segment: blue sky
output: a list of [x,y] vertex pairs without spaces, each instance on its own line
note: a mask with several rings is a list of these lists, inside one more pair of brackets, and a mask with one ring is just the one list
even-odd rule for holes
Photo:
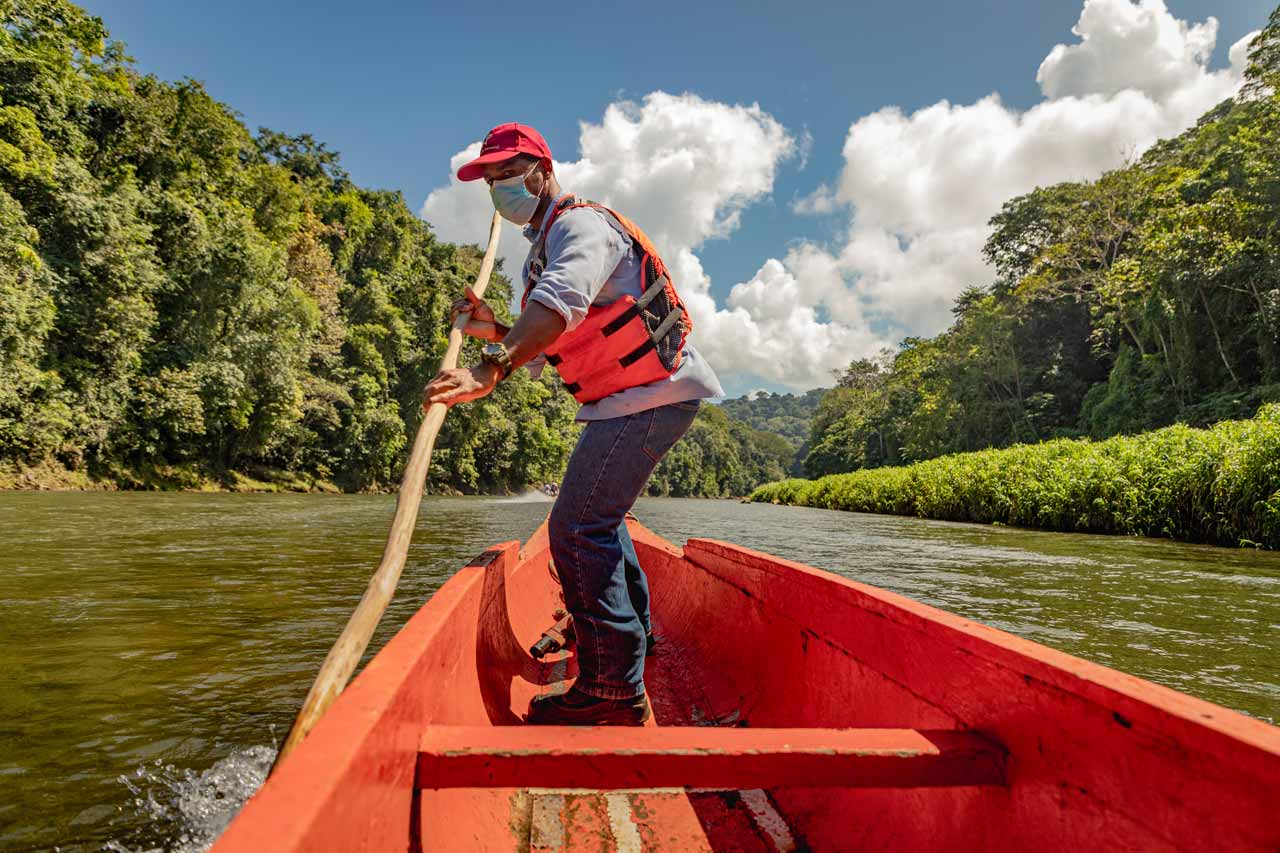
[[[801,280],[806,268],[793,256],[797,246],[820,246],[831,259],[855,244],[848,232],[857,212],[874,207],[841,151],[853,123],[891,105],[908,115],[943,100],[969,106],[994,91],[1015,115],[1045,100],[1035,72],[1055,44],[1080,41],[1071,31],[1082,11],[1081,0],[882,3],[808,3],[482,4],[462,6],[371,0],[367,3],[251,3],[229,0],[206,4],[94,0],[82,3],[124,41],[141,70],[168,79],[193,77],[242,114],[248,126],[311,133],[342,153],[344,164],[359,184],[401,190],[413,209],[449,181],[449,159],[502,120],[524,120],[542,130],[558,160],[578,160],[581,122],[599,124],[611,103],[643,100],[650,92],[689,93],[710,104],[753,105],[785,131],[794,144],[770,166],[769,189],[742,203],[736,226],[725,236],[700,235],[689,240],[722,308],[734,286],[759,277],[770,258],[811,297],[815,323],[838,315],[864,333],[839,354],[908,332],[937,332],[938,308],[888,308],[877,301],[873,284],[857,291],[867,273],[844,264],[839,274],[848,293],[833,295]],[[1168,16],[1195,25],[1214,15],[1219,23],[1208,69],[1225,69],[1231,44],[1266,21],[1272,0],[1167,0]],[[796,388],[812,383],[833,356],[795,363],[789,372],[724,363],[731,394],[753,387]],[[796,213],[791,205],[825,185],[841,198],[817,215]],[[914,224],[896,213],[886,214],[887,232],[910,243],[937,223]],[[910,133],[948,132],[911,124]],[[861,303],[865,316],[852,317],[851,300]]]

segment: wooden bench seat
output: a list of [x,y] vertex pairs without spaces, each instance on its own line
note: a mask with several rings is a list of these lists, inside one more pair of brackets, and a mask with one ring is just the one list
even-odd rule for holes
[[879,729],[655,727],[471,727],[428,726],[421,741],[415,785],[421,789],[462,788],[557,788],[601,790],[663,788],[739,789],[784,787],[942,787],[1004,784],[1005,753],[1000,746],[971,732]]

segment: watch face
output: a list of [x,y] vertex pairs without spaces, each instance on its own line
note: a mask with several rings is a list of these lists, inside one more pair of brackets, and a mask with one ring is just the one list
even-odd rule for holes
[[504,377],[511,371],[511,363],[509,354],[504,345],[500,343],[492,342],[483,346],[481,350],[481,356],[484,361],[496,365],[502,372]]

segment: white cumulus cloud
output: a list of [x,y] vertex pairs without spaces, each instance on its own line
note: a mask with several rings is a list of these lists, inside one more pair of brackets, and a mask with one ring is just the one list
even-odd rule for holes
[[[803,133],[798,140],[759,106],[726,105],[689,94],[654,92],[639,101],[610,104],[599,124],[581,123],[578,160],[554,162],[556,172],[564,188],[617,208],[643,227],[662,253],[695,320],[694,342],[725,379],[753,374],[810,386],[830,381],[830,370],[841,366],[851,348],[862,346],[867,333],[820,320],[815,313],[816,297],[790,273],[771,276],[778,263],[741,286],[726,309],[717,306],[696,250],[708,240],[728,237],[738,226],[742,210],[771,193],[780,163],[803,153],[810,144]],[[450,181],[448,185],[430,193],[420,213],[445,240],[475,242],[485,231],[493,210],[483,183]],[[506,271],[517,273],[529,246],[516,228],[507,226],[500,247]],[[481,143],[473,143],[452,158],[451,171],[476,155]]]
[[[898,335],[936,333],[948,323],[953,297],[966,286],[988,284],[993,276],[980,255],[990,220],[1004,201],[1042,185],[1097,177],[1157,141],[1186,129],[1206,110],[1239,90],[1251,33],[1230,48],[1230,67],[1213,71],[1207,66],[1218,34],[1215,18],[1193,25],[1173,17],[1162,0],[1086,0],[1074,32],[1079,41],[1054,46],[1036,73],[1045,99],[1025,111],[1011,109],[994,93],[971,104],[955,105],[944,100],[909,114],[889,106],[852,122],[843,149],[845,164],[837,180],[792,205],[797,213],[826,213],[846,207],[851,217],[843,246],[810,249],[828,255],[844,285],[830,285],[831,272],[825,268],[819,290],[834,302],[859,304],[865,316]],[[793,251],[782,267],[803,279],[806,274],[792,263]],[[777,261],[764,263],[762,273]]]
[[[708,240],[730,237],[747,207],[770,196],[779,165],[792,157],[803,161],[810,144],[805,132],[795,137],[760,107],[722,104],[688,94],[659,93],[609,106],[599,123],[582,122],[576,160],[555,162],[565,188],[614,206],[633,218],[654,237],[695,317],[695,341],[729,385],[758,386],[761,379],[801,389],[823,384],[852,359],[873,354],[907,334],[935,334],[948,323],[953,299],[964,286],[989,283],[993,275],[980,256],[990,220],[1004,201],[1044,184],[1097,177],[1158,140],[1188,128],[1205,110],[1239,90],[1251,34],[1231,47],[1229,67],[1213,71],[1208,64],[1219,33],[1216,19],[1191,24],[1174,17],[1161,0],[1085,0],[1071,43],[1054,46],[1035,73],[1044,99],[1025,111],[1008,107],[995,92],[969,105],[942,101],[910,113],[891,105],[853,121],[844,143],[842,172],[790,206],[796,214],[848,214],[848,226],[837,245],[797,244],[783,258],[767,258],[750,280],[736,284],[718,305],[696,251]],[[483,237],[492,209],[484,185],[451,180],[428,196],[420,213],[446,240],[474,242]],[[518,271],[528,243],[509,225],[500,248],[508,272]],[[452,170],[478,153],[477,141],[454,156]]]
[[[565,189],[617,208],[642,226],[672,264],[675,256],[710,239],[727,236],[737,227],[742,209],[771,192],[778,164],[795,153],[796,143],[784,127],[757,106],[731,106],[694,96],[653,92],[638,103],[625,100],[608,106],[600,124],[580,124],[579,160],[555,160],[554,170]],[[429,193],[420,213],[445,240],[475,242],[485,233],[493,209],[483,182],[461,183],[451,176],[449,185]],[[508,272],[517,272],[529,246],[515,227],[507,226],[501,248]],[[478,140],[452,157],[451,172],[479,152]]]
[[1124,0],[1092,0],[1086,3],[1077,24],[1071,31],[1081,39],[1077,44],[1055,46],[1039,67],[1037,79],[1046,97],[1084,96],[1092,94],[1113,95],[1126,89],[1135,89],[1161,100],[1182,89],[1198,85],[1217,40],[1218,22],[1214,17],[1194,25],[1172,17],[1162,0],[1143,0],[1137,4]]

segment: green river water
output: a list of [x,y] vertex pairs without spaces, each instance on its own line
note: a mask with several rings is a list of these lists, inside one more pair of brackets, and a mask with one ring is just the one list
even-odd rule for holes
[[[261,779],[322,658],[360,595],[380,553],[394,504],[392,496],[3,493],[0,504],[0,850],[203,850]],[[1274,722],[1280,715],[1280,554],[1184,545],[1160,540],[1058,534],[735,502],[643,499],[636,512],[652,529],[680,544],[691,535],[723,539],[826,568]],[[425,503],[399,592],[372,645],[377,648],[465,561],[494,542],[528,536],[550,509],[546,499],[430,498]]]

